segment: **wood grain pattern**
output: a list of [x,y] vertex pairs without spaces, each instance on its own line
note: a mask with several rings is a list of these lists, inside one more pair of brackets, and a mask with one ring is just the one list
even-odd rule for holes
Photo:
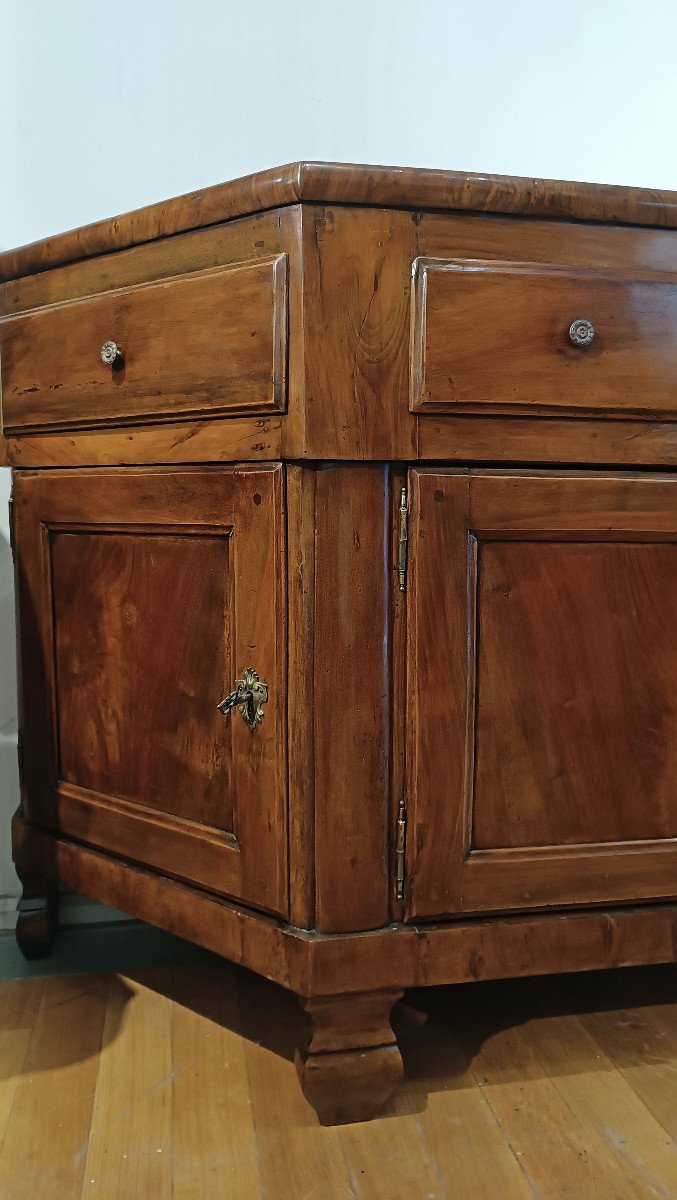
[[635,420],[526,417],[491,416],[432,414],[418,418],[418,455],[421,461],[434,460],[462,465],[471,462],[502,463],[549,463],[555,466],[574,465],[654,466],[669,468],[677,466],[677,422],[642,422]]
[[[58,478],[26,474],[17,478],[16,511],[22,540],[19,567],[26,711],[27,813],[38,823],[232,895],[277,912],[287,911],[285,648],[280,632],[285,628],[282,473],[276,466],[225,471],[194,470],[60,474]],[[263,724],[252,734],[237,713],[224,720],[215,708],[246,666],[253,666],[270,688]]]
[[317,203],[490,212],[677,228],[677,192],[428,169],[311,162],[297,162],[208,188],[44,240],[0,255],[0,282],[86,257],[121,249],[191,229],[301,201]]
[[144,973],[134,985],[161,991],[170,1012],[171,1076],[166,1085],[172,1096],[171,1152],[172,1156],[172,1200],[205,1200],[221,1176],[228,1180],[227,1187],[233,1199],[247,1200],[257,1194],[261,1179],[254,1109],[240,1014],[237,978],[233,972],[224,973],[219,962],[200,971],[200,1000],[197,1006],[193,974],[181,969],[156,969]]
[[[677,610],[675,476],[657,468],[677,466],[674,372],[677,195],[436,172],[297,163],[0,256],[6,451],[17,472],[16,524],[23,687],[22,811],[14,823],[14,856],[29,898],[42,900],[59,882],[186,937],[279,982],[307,1001],[315,1029],[300,1058],[302,1079],[326,1120],[363,1116],[395,1086],[402,1067],[385,1008],[406,987],[674,960],[677,943],[677,762],[674,751]],[[230,996],[217,1010],[245,1023],[248,1047],[219,1039],[219,1053],[235,1053],[237,1082],[202,1130],[188,1110],[179,1119],[181,1146],[201,1145],[197,1183],[143,1160],[149,1130],[140,1122],[132,1172],[118,1164],[100,1193],[207,1194],[218,1116],[232,1133],[247,1073],[262,1117],[243,1126],[242,1152],[230,1156],[234,1192],[276,1194],[279,1170],[297,1179],[296,1194],[374,1200],[450,1191],[473,1175],[469,1146],[453,1135],[458,1172],[435,1166],[429,1148],[445,1144],[438,1110],[424,1131],[406,1096],[388,1102],[392,1133],[370,1140],[363,1125],[311,1140],[314,1119],[299,1094],[287,1097],[285,1063],[270,1071],[257,1029],[267,1022],[261,982],[244,1014]],[[603,1098],[594,1083],[539,1086],[530,1112],[489,1054],[486,1092],[497,1081],[495,1108],[477,1092],[468,1117],[478,1144],[493,1153],[496,1127],[512,1129],[512,1167],[480,1170],[491,1194],[549,1193],[544,1170],[521,1171],[539,1112],[563,1190],[576,1191],[583,1127]],[[263,724],[252,736],[237,715],[224,726],[214,707],[247,664],[270,686]],[[127,365],[99,388],[86,365],[91,337],[121,341]],[[651,1187],[666,1192],[668,1173],[657,1127],[665,1123],[665,1099],[640,1123],[655,1166]],[[143,1091],[174,1034],[170,1016],[129,1075]],[[399,490],[409,478],[408,591],[397,580]],[[132,1100],[114,1067],[101,1076],[101,1122]],[[395,835],[401,801],[407,806],[405,901],[394,895]],[[573,317],[588,317],[598,331],[588,351],[570,349],[565,334]],[[562,1049],[556,1025],[528,1062],[550,1074]],[[34,951],[55,922],[23,912],[18,935]],[[593,1191],[614,1172],[614,1148],[597,1136]],[[288,1008],[275,1040],[289,1069],[299,1026]],[[306,1131],[279,1151],[279,1109]],[[632,1084],[625,1079],[613,1118],[623,1128]],[[107,1165],[100,1145],[86,1151],[95,1182]],[[566,1109],[575,1117],[566,1145],[552,1140]],[[198,1052],[198,1023],[182,1022],[188,1053]],[[618,1200],[636,1200],[639,1178],[627,1176]],[[199,1084],[189,1080],[181,1104],[199,1103]],[[108,1032],[127,1011],[121,993]],[[463,1115],[458,1093],[444,1113]]]
[[[470,462],[572,464],[673,467],[677,465],[677,423],[631,420],[566,418],[489,416],[437,414],[417,418],[418,458],[463,464]],[[271,461],[285,456],[303,460],[302,429],[291,427],[291,420],[303,420],[298,403],[293,414],[276,417],[230,417],[155,425],[129,426],[120,429],[72,431],[65,433],[26,434],[0,441],[0,454],[5,446],[7,461],[18,468],[137,465],[160,463]]]
[[408,848],[411,884],[408,916],[620,900],[674,895],[677,876],[674,807],[677,772],[673,740],[677,653],[675,480],[668,476],[632,476],[413,471],[414,518],[410,591],[409,682],[411,709],[408,762],[412,820]]
[[378,209],[361,210],[310,207],[302,210],[304,278],[303,282],[305,397],[305,454],[310,458],[409,458],[415,447],[415,422],[403,402],[407,392],[411,265],[416,243],[416,224],[412,214]]
[[[0,1039],[6,1076],[0,1084],[0,1104],[20,1105],[2,1132],[0,1174],[7,1197],[48,1199],[145,1194],[182,1200],[291,1200],[316,1195],[332,1200],[406,1200],[420,1193],[435,1200],[478,1200],[500,1195],[507,1200],[533,1200],[534,1195],[640,1199],[674,1194],[674,1149],[670,1133],[677,1057],[673,973],[663,968],[412,992],[393,1015],[407,1068],[402,1090],[371,1123],[322,1128],[296,1086],[292,1048],[301,1031],[302,1015],[292,997],[255,976],[222,962],[169,969],[156,967],[96,980],[86,977],[0,982]],[[91,1013],[86,1029],[72,1024],[58,1064],[44,1028],[86,1007]],[[89,1054],[92,1023],[104,1030],[102,1054]],[[26,1124],[38,1112],[44,1123]]]
[[316,928],[337,933],[383,925],[388,917],[387,815],[389,806],[389,670],[387,630],[390,583],[388,568],[389,533],[387,499],[389,475],[382,465],[320,468],[315,481],[314,711]]
[[16,1081],[11,1112],[6,1126],[3,1145],[8,1151],[0,1155],[0,1193],[15,1200],[28,1200],[38,1194],[51,1197],[79,1196],[84,1183],[85,1158],[81,1151],[87,1140],[92,1120],[94,1091],[98,1070],[98,1054],[102,1045],[107,1006],[108,978],[99,976],[52,978],[41,990],[41,1001],[37,1014],[32,1008],[29,991],[25,1020],[31,1021],[28,1047]]
[[[274,1197],[284,1185],[283,1180],[293,1180],[299,1196],[314,1192],[331,1200],[352,1200],[351,1172],[347,1164],[337,1129],[321,1127],[298,1086],[294,1062],[295,1048],[302,1034],[303,1018],[300,1007],[293,998],[253,975],[238,981],[237,994],[240,1024],[234,1028],[242,1033],[251,1110],[256,1122],[256,1145],[262,1195]],[[294,1130],[294,1136],[281,1136],[280,1113],[285,1114]],[[267,1031],[266,1037],[261,1036],[261,1028]],[[271,998],[275,1007],[271,1011]]]
[[[621,411],[627,399],[609,389],[609,374],[597,350],[554,354],[564,387],[547,389],[547,370],[534,379],[543,400],[536,416],[510,416],[505,394],[499,395],[501,419],[465,413],[409,412],[409,351],[407,326],[412,263],[419,254],[425,260],[481,260],[490,266],[529,264],[545,277],[588,278],[597,289],[607,277],[630,281],[674,278],[677,262],[674,234],[660,229],[584,225],[449,212],[414,214],[385,209],[317,207],[309,203],[247,217],[42,272],[4,284],[4,310],[17,321],[23,312],[38,320],[43,306],[64,305],[76,300],[113,303],[115,289],[134,289],[162,281],[183,287],[191,273],[230,269],[239,262],[264,263],[285,254],[289,262],[289,402],[287,415],[222,418],[205,408],[203,416],[189,421],[174,414],[165,423],[137,417],[116,428],[75,428],[62,432],[26,432],[8,439],[4,451],[15,465],[26,467],[286,459],[422,459],[667,466],[677,463],[677,423],[664,420],[590,416],[546,416],[559,408],[573,378],[589,378],[590,390],[576,397],[578,407],[592,397],[591,413]],[[614,336],[628,340],[627,353],[644,337],[641,323],[621,326],[613,317]],[[467,349],[479,378],[486,362],[476,345]],[[662,353],[641,368],[660,374]],[[440,404],[450,410],[459,407],[442,391]],[[526,396],[525,412],[534,412],[534,402]]]
[[[112,795],[225,832],[233,829],[233,791],[230,734],[213,700],[238,672],[233,660],[232,560],[231,531],[186,534],[165,532],[149,524],[143,531],[54,531],[51,538],[60,769],[61,779],[88,791]],[[152,647],[152,663],[148,663],[149,643]]]
[[316,471],[289,464],[286,468],[286,494],[288,585],[288,659],[292,673],[288,696],[289,834],[290,922],[300,927],[313,928],[315,921],[315,842],[314,687],[315,529]]
[[162,238],[119,251],[87,258],[38,273],[21,276],[2,285],[3,313],[10,316],[79,298],[96,297],[118,289],[130,288],[218,267],[228,268],[240,264],[273,259],[285,253],[292,265],[295,261],[297,241],[294,216],[297,210],[290,208],[246,217],[211,228],[196,228],[174,237]]
[[[77,1158],[84,1163],[83,1196],[95,1195],[102,1200],[114,1200],[126,1191],[154,1196],[161,1200],[173,1200],[171,1152],[173,1120],[171,1088],[172,1053],[170,1004],[160,995],[113,977],[106,1009],[102,1051],[95,1061],[96,1079],[91,1127],[98,1132],[84,1138]],[[130,1113],[130,1121],[120,1120],[120,1113]]]
[[304,1006],[311,1019],[311,1028],[296,1057],[297,1070],[305,1096],[317,1113],[322,1124],[332,1125],[370,1119],[385,1103],[403,1078],[402,1060],[390,1022],[390,1011],[403,993],[390,991],[306,1000]]
[[522,220],[507,216],[456,212],[423,212],[418,222],[418,253],[422,259],[473,261],[496,263],[538,264],[545,268],[557,266],[586,271],[594,270],[636,276],[657,274],[671,278],[677,269],[677,246],[673,231],[664,229],[611,224],[589,224],[571,221],[556,221],[532,217]]
[[3,980],[0,986],[0,1050],[3,1067],[0,1079],[0,1147],[4,1143],[27,1062],[27,1058],[33,1036],[35,1023],[39,1014],[46,985],[43,978],[18,980]]
[[407,648],[407,884],[405,898],[409,915],[414,918],[423,903],[426,911],[454,911],[461,905],[459,865],[466,852],[467,834],[463,801],[472,764],[468,756],[468,701],[473,687],[466,634],[473,615],[468,610],[468,515],[470,480],[467,472],[431,474],[417,469],[410,472],[410,544],[407,592],[408,629]]
[[73,430],[66,433],[33,433],[5,439],[8,461],[17,469],[84,466],[132,466],[161,463],[168,464],[233,462],[240,461],[273,461],[281,457],[285,417],[230,417],[133,426],[107,430]]
[[[286,256],[182,275],[170,280],[49,307],[0,321],[4,423],[7,430],[114,424],[151,418],[243,412],[263,413],[284,409],[286,402],[287,317]],[[102,363],[99,352],[103,344],[112,338],[125,358],[120,370]]]
[[[536,266],[530,263],[473,260],[418,259],[415,265],[416,287],[412,319],[412,409],[419,411],[489,411],[515,413],[564,411],[671,418],[677,414],[674,391],[677,320],[677,282],[669,276],[642,277],[605,271]],[[594,340],[585,349],[572,344],[568,332],[573,319],[585,318],[594,326]]]
[[282,452],[284,427],[290,425],[284,441],[292,453],[301,454],[302,445],[291,444],[300,410],[299,369],[299,297],[302,273],[299,268],[297,248],[299,241],[297,211],[292,208],[234,221],[214,229],[199,229],[176,237],[137,246],[122,253],[105,255],[12,281],[0,287],[0,310],[11,316],[86,298],[104,297],[113,289],[132,289],[161,281],[179,281],[182,277],[221,266],[227,271],[235,264],[269,262],[283,254],[289,261],[289,327],[292,340],[289,356],[289,375],[293,396],[288,419],[278,415],[197,418],[189,421],[174,418],[168,423],[127,424],[118,428],[98,428],[25,434],[3,441],[3,450],[17,466],[62,466],[235,461],[280,459]]
[[677,722],[672,689],[677,666],[677,544],[486,541],[479,548],[477,618],[480,631],[477,667],[476,726],[473,844],[477,849],[671,838],[674,830],[673,800],[677,792],[677,749],[669,734]]
[[305,997],[504,978],[675,961],[677,942],[677,905],[667,903],[585,910],[563,914],[559,911],[457,921],[419,926],[392,924],[381,930],[337,936],[292,928],[221,898],[69,841],[57,839],[27,824],[17,815],[13,824],[13,848],[16,861],[46,875],[59,878],[64,885],[166,929],[253,970]]

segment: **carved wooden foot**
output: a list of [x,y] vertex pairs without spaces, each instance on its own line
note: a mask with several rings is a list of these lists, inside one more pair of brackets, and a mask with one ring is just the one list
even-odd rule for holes
[[55,884],[39,876],[21,873],[20,877],[23,889],[22,897],[18,905],[18,914],[15,933],[18,946],[26,959],[33,960],[47,957],[51,951],[58,924],[58,890]]
[[403,1067],[395,1036],[390,1024],[390,1012],[403,992],[391,990],[308,999],[301,1002],[312,1019],[312,1025],[296,1055],[296,1066],[305,1096],[317,1113],[322,1124],[335,1124],[366,1120],[373,1116],[391,1095],[402,1079]]

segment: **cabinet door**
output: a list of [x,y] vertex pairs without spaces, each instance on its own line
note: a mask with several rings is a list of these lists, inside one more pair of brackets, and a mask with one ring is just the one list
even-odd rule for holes
[[408,797],[407,868],[409,917],[668,898],[677,893],[677,476],[414,470],[411,471],[411,547],[408,608]]
[[[24,812],[29,822],[279,914],[287,910],[285,749],[284,571],[282,470],[278,465],[229,468],[107,470],[16,474],[15,503],[23,689]],[[236,708],[224,717],[216,707],[248,667],[269,687],[262,720],[252,731]]]

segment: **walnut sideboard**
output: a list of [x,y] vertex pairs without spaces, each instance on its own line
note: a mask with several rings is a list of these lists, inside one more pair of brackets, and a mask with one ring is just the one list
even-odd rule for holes
[[12,525],[19,613],[21,806],[13,826],[15,863],[23,886],[16,936],[26,956],[46,954],[55,931],[59,883],[189,938],[294,990],[308,1011],[310,1029],[297,1057],[303,1089],[323,1122],[368,1118],[387,1099],[403,1073],[389,1013],[407,986],[670,961],[677,937],[677,194],[433,171],[299,163],[183,197],[0,255],[0,333],[4,456],[13,468]]

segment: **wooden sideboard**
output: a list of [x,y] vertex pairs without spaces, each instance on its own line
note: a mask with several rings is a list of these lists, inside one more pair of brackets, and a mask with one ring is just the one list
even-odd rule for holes
[[427,171],[302,163],[236,181],[0,255],[0,331],[4,448],[13,472],[12,524],[19,614],[21,808],[14,821],[14,856],[23,886],[16,936],[28,957],[47,953],[56,926],[59,883],[169,929],[277,981],[300,995],[310,1029],[297,1058],[303,1090],[324,1122],[366,1118],[387,1099],[403,1073],[389,1012],[408,986],[672,960],[677,936],[677,193]]

